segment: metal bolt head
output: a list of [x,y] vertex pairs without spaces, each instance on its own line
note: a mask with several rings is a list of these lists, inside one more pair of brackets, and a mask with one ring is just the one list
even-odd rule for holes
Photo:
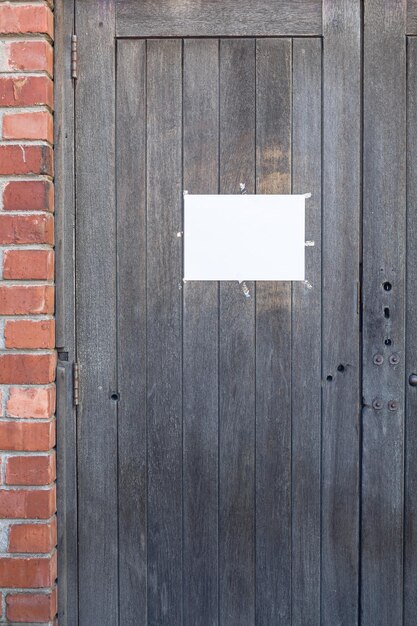
[[395,411],[398,409],[399,405],[399,403],[395,400],[390,400],[388,403],[388,409],[391,411]]
[[410,386],[417,387],[417,374],[413,373],[411,373],[409,377],[409,382]]
[[373,362],[374,364],[379,366],[383,364],[384,360],[384,359],[383,355],[379,354],[375,354],[373,358]]
[[399,363],[400,359],[398,354],[392,354],[389,359],[390,364],[392,365],[396,365]]
[[372,405],[373,409],[376,410],[381,410],[383,407],[383,402],[381,399],[377,398],[373,400]]

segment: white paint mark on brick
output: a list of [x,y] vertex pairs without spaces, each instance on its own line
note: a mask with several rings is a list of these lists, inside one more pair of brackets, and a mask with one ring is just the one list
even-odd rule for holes
[[18,144],[22,152],[23,160],[24,163],[26,163],[26,155],[25,148],[22,144]]
[[9,533],[9,523],[4,521],[0,521],[0,552],[4,553],[8,551]]
[[5,348],[5,339],[4,335],[5,327],[5,322],[4,318],[0,318],[0,350],[4,350]]

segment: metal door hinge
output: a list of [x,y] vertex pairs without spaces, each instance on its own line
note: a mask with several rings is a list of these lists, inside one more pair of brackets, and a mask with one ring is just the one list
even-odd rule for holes
[[77,35],[73,34],[71,37],[71,78],[73,79],[77,79]]
[[79,367],[78,363],[74,363],[73,366],[73,402],[74,406],[78,406],[79,402]]

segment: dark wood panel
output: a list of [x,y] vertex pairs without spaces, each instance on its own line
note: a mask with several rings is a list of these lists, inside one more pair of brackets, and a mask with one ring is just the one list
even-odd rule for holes
[[219,5],[218,0],[207,0],[196,2],[178,2],[178,0],[164,0],[157,2],[153,0],[117,0],[117,37],[174,37],[249,36],[320,35],[322,31],[321,0],[259,0],[255,3],[248,0],[226,0]]
[[407,44],[407,180],[407,220],[406,295],[406,409],[405,432],[405,486],[404,587],[404,625],[411,626],[416,622],[417,610],[415,587],[417,578],[417,536],[416,532],[417,506],[417,389],[408,384],[408,379],[411,374],[417,374],[417,311],[416,307],[417,297],[417,222],[416,217],[417,195],[417,68],[417,39],[409,38]]
[[[204,626],[218,624],[218,372],[218,283],[193,281],[184,284],[183,293],[183,351],[183,395],[184,407],[183,412],[184,444],[183,448],[184,510],[184,624],[191,626]],[[219,80],[219,40],[184,40],[183,83],[183,148],[184,188],[191,193],[218,193]]]
[[162,626],[181,623],[182,619],[182,303],[182,269],[181,246],[177,233],[182,230],[182,44],[180,40],[152,40],[147,43],[147,110],[148,122],[147,145],[147,407],[148,457],[148,622]]
[[[262,625],[277,623],[290,624],[291,606],[290,580],[291,576],[291,282],[263,282],[256,284],[256,538],[256,623]],[[287,39],[257,39],[256,45],[256,193],[291,193],[291,109],[292,43]]]
[[[219,443],[219,469],[220,483],[219,506],[219,558],[220,624],[251,626],[255,618],[255,516],[254,512],[255,492],[254,477],[255,457],[255,328],[254,283],[247,283],[252,297],[245,298],[238,282],[221,282],[220,288],[219,398],[220,404]],[[255,192],[255,40],[222,40],[220,44],[220,193],[237,193],[242,181],[250,194]]]
[[323,237],[322,336],[322,437],[322,621],[326,624],[356,624],[358,620],[359,488],[360,357],[359,352],[359,321],[357,297],[360,250],[361,90],[360,58],[361,54],[361,4],[359,0],[324,0],[323,7],[324,58],[323,63]]
[[118,624],[117,439],[117,404],[110,397],[117,388],[116,361],[116,278],[115,197],[115,77],[114,14],[113,1],[98,4],[87,2],[76,2],[76,15],[79,57],[88,60],[88,70],[79,74],[76,92],[76,157],[78,166],[76,180],[77,211],[76,218],[77,265],[77,345],[80,374],[81,393],[78,415],[79,575],[79,617],[81,624],[99,624],[114,626]]
[[[362,582],[361,595],[362,617],[364,623],[376,622],[382,626],[402,623],[403,607],[403,450],[404,390],[404,328],[406,205],[405,156],[406,152],[405,27],[405,10],[403,0],[369,0],[367,4],[364,35],[364,125],[363,218],[363,394],[364,398],[362,462]],[[375,399],[381,400],[383,407],[378,411],[372,406]],[[392,400],[398,404],[397,410],[388,410]],[[374,363],[377,355],[385,359],[381,365]]]
[[312,198],[306,200],[306,240],[314,241],[314,247],[306,248],[306,278],[309,284],[293,282],[292,303],[292,540],[292,625],[297,626],[315,626],[320,623],[320,516],[321,440],[321,193],[321,68],[322,45],[321,40],[293,39],[293,72],[292,193],[312,193]]
[[146,41],[122,41],[117,43],[117,95],[116,108],[117,217],[118,294],[117,298],[118,346],[118,389],[120,396],[118,419],[118,490],[119,524],[119,586],[120,624],[147,625],[147,536],[146,431],[146,197]]

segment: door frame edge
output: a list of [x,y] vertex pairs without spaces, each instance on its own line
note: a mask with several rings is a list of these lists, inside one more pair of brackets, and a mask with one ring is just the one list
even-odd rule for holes
[[54,178],[55,212],[54,232],[55,236],[55,304],[57,367],[56,389],[57,451],[58,591],[58,615],[61,626],[76,626],[78,622],[78,588],[77,545],[78,533],[76,455],[76,409],[73,403],[73,365],[76,361],[75,256],[75,82],[71,75],[71,42],[75,29],[75,0],[55,0],[54,15],[55,30],[54,45],[54,161],[55,167]]

